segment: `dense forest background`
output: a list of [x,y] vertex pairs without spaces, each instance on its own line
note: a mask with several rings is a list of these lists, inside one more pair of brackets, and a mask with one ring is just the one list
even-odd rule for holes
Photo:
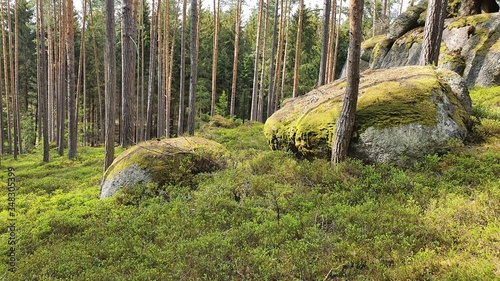
[[[189,111],[187,95],[190,78],[191,53],[196,55],[197,67],[195,121],[208,120],[211,115],[220,115],[237,119],[263,121],[278,108],[282,100],[293,95],[302,95],[318,84],[318,75],[322,51],[327,56],[328,70],[326,83],[338,77],[347,56],[348,26],[346,22],[348,16],[347,3],[340,1],[327,2],[323,7],[311,7],[292,0],[250,2],[232,1],[195,1],[198,17],[192,18],[193,1],[129,1],[115,1],[116,61],[115,134],[117,143],[122,139],[123,115],[130,116],[134,143],[154,137],[169,137],[182,134],[186,127],[184,117]],[[47,138],[52,147],[56,146],[61,156],[69,145],[69,158],[75,157],[73,141],[77,139],[79,145],[97,146],[104,143],[105,85],[106,4],[104,0],[66,1],[34,1],[19,0],[1,2],[1,40],[0,87],[2,95],[0,130],[1,153],[16,154],[29,151],[42,142],[43,108],[47,108]],[[366,38],[384,32],[389,22],[402,11],[404,3],[384,0],[365,4],[363,29]],[[122,46],[124,36],[122,32],[126,25],[123,21],[127,5],[132,5],[133,44],[134,62],[133,69],[124,70]],[[195,51],[190,48],[188,33],[195,23],[198,43]],[[123,71],[134,76],[132,90],[123,89]],[[130,105],[124,112],[123,101]],[[186,17],[183,25],[183,9]]]

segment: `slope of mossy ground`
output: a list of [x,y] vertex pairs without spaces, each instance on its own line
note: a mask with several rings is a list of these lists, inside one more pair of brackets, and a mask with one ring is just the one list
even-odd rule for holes
[[[18,162],[7,156],[2,159],[0,169],[1,210],[0,217],[0,279],[5,280],[494,280],[500,278],[500,134],[484,131],[484,118],[497,118],[484,111],[499,109],[483,102],[484,110],[475,108],[477,115],[475,133],[481,141],[474,143],[451,143],[454,152],[442,156],[432,155],[409,167],[398,167],[388,164],[364,165],[360,162],[351,160],[333,167],[325,160],[296,160],[292,154],[280,151],[269,151],[260,124],[245,124],[231,129],[207,128],[197,134],[222,143],[230,150],[232,162],[226,170],[198,176],[196,188],[181,186],[166,186],[166,197],[144,196],[142,191],[117,194],[111,200],[98,200],[99,186],[102,175],[103,148],[79,148],[79,159],[71,161],[52,152],[51,162],[43,165],[40,149],[33,154],[21,155]],[[18,189],[16,199],[16,273],[8,272],[8,254],[7,167],[14,167]]]

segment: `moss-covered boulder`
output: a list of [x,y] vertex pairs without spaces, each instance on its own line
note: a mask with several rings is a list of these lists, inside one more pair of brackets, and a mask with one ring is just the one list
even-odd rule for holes
[[[450,69],[463,76],[468,86],[480,85],[485,87],[500,85],[500,32],[500,13],[488,13],[469,16],[463,16],[446,19],[444,27],[438,67]],[[424,31],[424,22],[416,19],[419,11],[423,14],[421,6],[415,6],[399,18],[395,20],[389,29],[387,34],[369,39],[362,46],[361,69],[379,69],[412,65],[418,65],[420,61]],[[345,75],[345,65],[342,73]],[[401,20],[407,24],[400,23]]]
[[[382,70],[369,71],[362,73],[357,107],[355,131],[351,143],[349,155],[371,162],[399,161],[403,157],[417,158],[423,155],[444,151],[450,139],[455,138],[461,139],[465,138],[469,121],[470,99],[468,92],[460,76],[448,70],[437,70],[431,67],[411,66]],[[290,150],[303,157],[330,157],[336,121],[340,113],[346,85],[345,80],[339,80],[335,82],[318,88],[303,96],[286,101],[281,109],[269,118],[264,127],[264,133],[272,149]]]
[[120,189],[126,187],[144,186],[149,183],[155,183],[160,187],[167,184],[178,185],[191,185],[194,175],[201,173],[210,172],[223,168],[226,165],[225,158],[229,152],[220,144],[200,137],[182,137],[162,140],[154,140],[141,143],[130,148],[119,155],[105,173],[101,185],[100,198],[110,197]]

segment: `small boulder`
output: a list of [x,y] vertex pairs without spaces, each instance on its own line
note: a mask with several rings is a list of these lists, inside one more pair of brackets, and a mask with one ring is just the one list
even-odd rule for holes
[[122,188],[127,187],[144,186],[149,183],[156,183],[160,187],[167,184],[173,184],[188,185],[192,183],[193,176],[200,173],[211,172],[225,167],[225,156],[229,153],[221,144],[199,137],[180,137],[171,139],[159,140],[152,140],[138,144],[128,149],[119,155],[105,173],[101,185],[100,198],[106,198],[111,196]]
[[[467,89],[460,76],[448,70],[443,69],[437,70],[432,67],[415,66],[363,72],[361,77],[356,117],[355,131],[351,140],[349,155],[370,162],[383,162],[398,161],[402,158],[418,158],[424,155],[442,152],[446,149],[449,140],[453,138],[464,139],[467,133],[467,125],[469,121],[470,99]],[[300,157],[316,157],[329,158],[335,130],[335,123],[340,113],[343,102],[346,84],[345,80],[338,80],[332,83],[318,88],[303,96],[286,101],[281,109],[271,116],[265,124],[264,133],[272,149],[281,149],[294,151]]]

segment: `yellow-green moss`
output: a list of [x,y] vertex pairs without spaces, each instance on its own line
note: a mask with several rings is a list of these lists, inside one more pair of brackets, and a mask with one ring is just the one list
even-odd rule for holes
[[228,152],[223,146],[215,142],[199,137],[180,137],[173,139],[169,139],[158,141],[149,141],[141,143],[130,148],[119,155],[105,173],[105,178],[110,179],[130,165],[135,164],[141,168],[147,170],[151,175],[154,181],[161,185],[168,183],[175,184],[189,180],[193,174],[201,172],[208,172],[212,169],[222,167],[224,163],[223,159]]
[[500,107],[500,86],[492,86],[494,87],[480,88],[476,88],[470,89],[470,96],[472,100],[474,105],[480,105],[492,107]]
[[[416,123],[426,126],[432,126],[438,123],[437,116],[436,103],[443,100],[443,85],[438,78],[435,69],[431,67],[412,66],[385,70],[369,71],[362,74],[356,116],[356,132],[363,132],[369,127],[381,129]],[[291,143],[294,148],[303,154],[313,153],[318,150],[318,145],[331,146],[336,121],[341,111],[344,88],[338,87],[345,84],[344,80],[333,85],[326,85],[315,90],[316,94],[312,93],[296,100],[291,100],[284,109],[277,112],[269,118],[264,127],[265,135],[274,149],[287,149]],[[458,124],[463,125],[464,117],[467,113],[463,110],[455,112],[453,118]],[[450,101],[459,108],[461,108],[457,97],[450,97]],[[273,143],[273,138],[277,138],[281,147]]]
[[490,51],[500,52],[500,38],[498,39],[497,39],[496,43],[495,43],[491,46]]
[[379,43],[380,43],[386,39],[386,35],[384,34],[385,35],[380,35],[372,37],[362,42],[361,47],[361,49],[369,49],[374,47]]
[[467,16],[463,16],[455,18],[448,26],[449,31],[450,30],[454,28],[460,28],[466,26],[475,26],[482,23],[489,21],[491,18],[491,14],[476,14],[478,15]]

